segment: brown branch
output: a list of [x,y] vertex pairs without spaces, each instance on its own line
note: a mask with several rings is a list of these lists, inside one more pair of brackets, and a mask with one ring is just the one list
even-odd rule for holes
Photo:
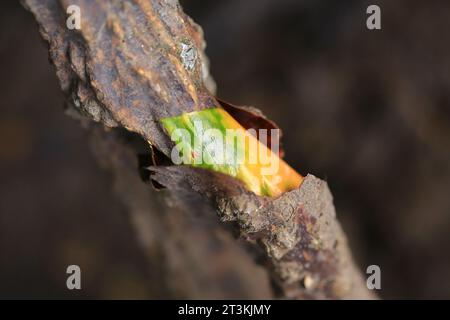
[[[135,133],[149,143],[155,151],[169,157],[172,144],[159,123],[159,119],[220,105],[212,93],[213,83],[207,72],[207,63],[203,50],[204,44],[201,29],[191,21],[175,0],[130,0],[126,1],[88,0],[25,0],[24,4],[34,15],[40,27],[41,34],[48,43],[50,54],[63,90],[67,95],[74,111],[108,127],[119,127]],[[360,274],[355,267],[348,249],[345,237],[336,219],[331,195],[325,182],[309,175],[298,190],[291,191],[276,199],[259,197],[245,189],[242,184],[230,177],[204,170],[181,166],[151,166],[152,179],[170,191],[169,201],[185,211],[195,211],[201,202],[200,196],[216,209],[222,221],[232,222],[241,237],[263,249],[264,261],[279,295],[288,298],[371,298],[372,294],[368,291]],[[81,30],[66,29],[66,9],[71,3],[81,7]],[[114,164],[107,151],[98,156],[107,163]],[[166,241],[167,234],[154,232],[159,241]],[[123,168],[111,166],[118,176]]]

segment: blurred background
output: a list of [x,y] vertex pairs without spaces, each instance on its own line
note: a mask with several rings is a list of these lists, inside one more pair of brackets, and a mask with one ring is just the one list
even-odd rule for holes
[[[334,196],[338,216],[347,234],[358,265],[363,269],[374,263],[382,268],[382,298],[450,298],[450,45],[447,34],[450,29],[450,2],[442,0],[361,1],[289,0],[218,0],[214,1],[184,0],[182,4],[187,12],[204,30],[212,74],[217,83],[218,96],[235,104],[257,106],[284,130],[283,142],[287,161],[301,173],[311,173],[328,181]],[[1,1],[0,9],[0,298],[164,298],[152,288],[152,275],[123,206],[112,191],[110,177],[97,164],[86,141],[88,133],[63,112],[64,99],[31,15],[15,1]],[[66,266],[75,263],[90,271],[83,276],[83,291],[66,290]],[[366,27],[366,7],[377,3],[382,9],[382,31],[369,31]]]

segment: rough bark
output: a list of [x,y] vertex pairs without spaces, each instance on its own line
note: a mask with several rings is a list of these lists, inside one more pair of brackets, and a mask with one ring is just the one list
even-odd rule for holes
[[[34,15],[39,25],[42,37],[49,43],[49,51],[62,87],[72,106],[71,111],[83,115],[108,127],[119,127],[135,133],[150,144],[155,152],[169,157],[172,145],[158,121],[162,118],[221,105],[212,93],[213,83],[209,75],[201,29],[183,11],[176,0],[138,0],[118,1],[70,0],[25,0],[24,4]],[[325,182],[310,175],[306,177],[300,188],[287,193],[276,199],[260,197],[246,190],[242,184],[233,178],[212,172],[184,166],[155,165],[149,167],[152,179],[169,190],[168,201],[187,214],[196,210],[200,203],[206,203],[217,211],[221,221],[230,223],[241,237],[263,250],[263,262],[269,272],[278,296],[288,298],[372,298],[352,260],[344,235],[336,218],[331,194]],[[247,127],[266,127],[274,125],[253,109],[237,108],[234,115]],[[65,9],[70,3],[81,7],[81,30],[67,30]],[[166,241],[166,234],[156,231],[151,235],[161,241]],[[147,228],[156,229],[150,225],[159,223],[157,219],[147,224]],[[103,159],[110,157],[107,151],[98,156]],[[112,171],[119,171],[124,168],[112,165]],[[210,209],[201,211],[213,213]],[[115,164],[107,159],[106,163]],[[233,108],[224,103],[224,107]],[[139,233],[145,235],[145,229]]]

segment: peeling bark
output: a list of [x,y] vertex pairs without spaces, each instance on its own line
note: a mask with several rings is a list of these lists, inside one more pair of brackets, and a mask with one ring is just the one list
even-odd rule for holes
[[[55,66],[62,90],[67,94],[71,113],[99,122],[106,127],[119,127],[135,133],[150,144],[156,151],[168,157],[173,145],[157,120],[222,105],[213,95],[214,83],[209,75],[201,29],[183,11],[176,0],[149,0],[108,1],[80,0],[25,0],[24,5],[35,15],[42,36],[49,45],[50,57]],[[169,190],[168,201],[190,215],[205,199],[218,213],[222,222],[230,222],[242,238],[261,248],[264,254],[262,260],[268,271],[280,297],[291,298],[373,298],[352,260],[344,235],[336,218],[331,194],[325,181],[308,175],[299,189],[288,192],[276,199],[260,197],[246,190],[240,182],[230,177],[209,171],[182,166],[155,166],[149,167],[152,179]],[[224,107],[231,108],[247,127],[270,127],[274,125],[257,111],[232,106],[221,102]],[[65,9],[70,3],[81,7],[81,30],[67,30]],[[159,233],[153,226],[158,241],[167,241],[165,233]],[[102,152],[98,157],[110,163],[108,152]],[[112,171],[122,170],[120,166],[112,167]],[[146,225],[159,224],[158,219]],[[145,230],[140,230],[140,234],[145,235]]]

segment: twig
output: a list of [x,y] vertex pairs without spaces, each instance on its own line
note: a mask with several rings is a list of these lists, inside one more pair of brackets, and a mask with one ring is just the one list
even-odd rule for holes
[[[119,127],[135,133],[149,143],[155,151],[169,156],[173,145],[158,120],[221,105],[211,93],[212,84],[203,50],[204,44],[201,30],[182,10],[177,1],[139,0],[118,1],[94,0],[65,1],[51,0],[24,0],[25,5],[34,15],[39,24],[42,37],[49,43],[49,51],[63,90],[68,96],[74,110],[108,127]],[[241,237],[259,245],[264,250],[264,260],[279,296],[289,298],[373,298],[359,272],[355,267],[348,249],[344,235],[336,219],[331,195],[325,182],[310,175],[305,178],[300,188],[284,194],[276,199],[257,196],[249,191],[236,179],[210,171],[183,166],[151,166],[152,179],[170,190],[170,200],[182,207],[193,210],[192,200],[202,196],[216,208],[222,221],[232,222]],[[82,13],[81,30],[66,29],[66,9],[69,4],[79,5]]]

